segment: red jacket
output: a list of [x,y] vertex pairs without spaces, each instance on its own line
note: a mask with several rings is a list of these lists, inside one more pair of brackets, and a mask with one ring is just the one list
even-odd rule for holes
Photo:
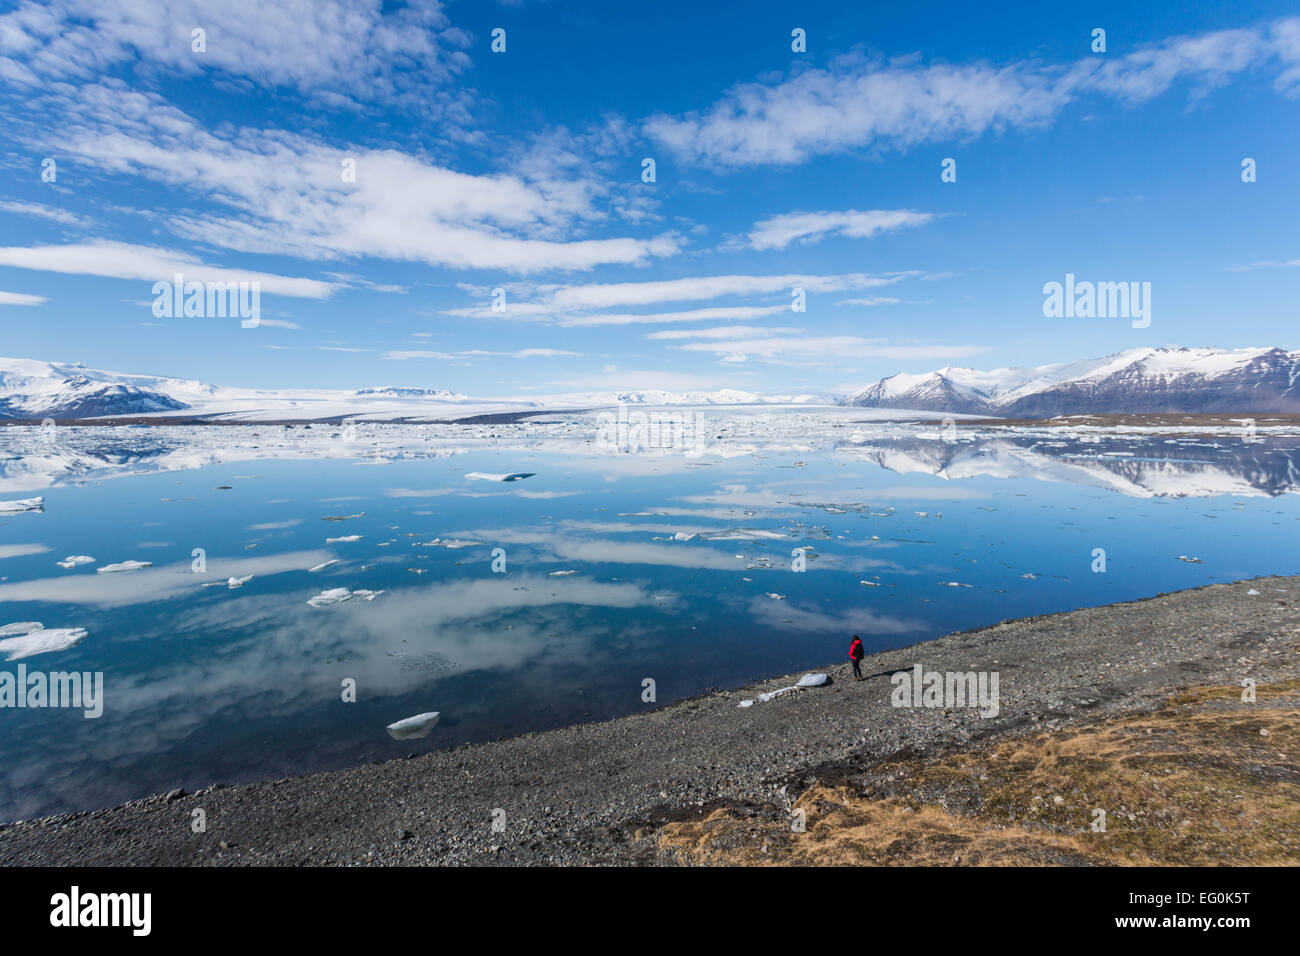
[[856,639],[851,643],[849,655],[852,660],[861,660],[865,657],[864,648],[860,639]]

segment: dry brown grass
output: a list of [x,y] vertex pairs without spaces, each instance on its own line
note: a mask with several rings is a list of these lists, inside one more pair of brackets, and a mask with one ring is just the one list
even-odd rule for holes
[[[1299,681],[1259,688],[1256,704],[1241,703],[1241,688],[1196,688],[1173,695],[1160,712],[981,745],[959,754],[891,764],[873,771],[870,797],[844,786],[814,785],[794,805],[805,814],[805,832],[794,832],[788,814],[722,807],[700,820],[664,824],[657,834],[659,848],[684,863],[735,865],[1247,865],[1300,864],[1300,731],[1296,723]],[[1094,808],[1106,810],[1106,832],[1093,832]]]

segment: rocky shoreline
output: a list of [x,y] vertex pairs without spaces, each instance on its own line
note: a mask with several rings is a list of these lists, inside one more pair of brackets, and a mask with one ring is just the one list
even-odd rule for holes
[[[0,826],[0,865],[439,865],[672,864],[684,861],[662,836],[666,829],[730,807],[781,817],[809,788],[840,784],[879,767],[961,753],[978,744],[1076,727],[1124,714],[1151,713],[1175,691],[1193,686],[1278,683],[1300,677],[1300,577],[1272,577],[1187,590],[1144,600],[1004,623],[866,657],[863,682],[854,681],[847,661],[824,668],[832,683],[757,701],[758,695],[792,685],[802,674],[778,677],[741,690],[711,693],[636,715],[344,770],[185,794],[177,791],[111,808]],[[970,706],[900,708],[891,704],[892,676],[920,664],[925,671],[998,673],[1000,710],[991,718]]]

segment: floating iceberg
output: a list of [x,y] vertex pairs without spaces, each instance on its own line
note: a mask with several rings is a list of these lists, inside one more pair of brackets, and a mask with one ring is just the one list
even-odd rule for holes
[[486,473],[473,472],[465,475],[465,479],[476,479],[503,482],[507,482],[521,480],[529,477],[533,477],[535,473],[490,474]]
[[697,533],[676,532],[673,537],[673,540],[682,541],[691,541],[697,537]]
[[323,516],[321,520],[336,522],[356,518],[363,517],[367,514],[364,512],[358,514],[346,515]]
[[333,565],[339,563],[338,559],[331,559],[314,566],[308,569],[309,573],[317,572]]
[[352,591],[346,588],[326,589],[306,602],[311,606],[318,608],[342,603],[354,599],[358,600],[371,601],[384,592],[383,590],[375,591],[360,589]]
[[37,622],[35,629],[28,633],[0,640],[0,653],[7,654],[6,660],[12,661],[33,656],[39,654],[64,650],[81,642],[89,633],[83,628],[54,628],[46,629]]
[[442,547],[452,549],[457,549],[474,546],[479,546],[481,542],[470,540],[448,539],[435,538],[426,542],[412,542],[412,547]]
[[57,565],[66,569],[70,569],[78,565],[90,563],[94,563],[96,559],[93,557],[85,555],[73,555],[65,557],[62,561],[56,562]]
[[0,626],[0,638],[16,635],[23,635],[43,628],[43,624],[39,622],[18,622]]
[[25,512],[43,512],[43,496],[34,498],[5,501],[0,501],[0,514],[15,514]]
[[354,542],[362,539],[362,535],[357,534],[337,537],[326,537],[326,543]]
[[385,727],[388,733],[393,739],[402,740],[426,737],[438,721],[440,712],[427,712],[400,720]]
[[573,575],[579,573],[575,570],[562,570],[560,571],[551,572],[548,576],[568,576]]
[[202,587],[219,587],[224,586],[230,589],[240,588],[254,577],[253,573],[240,577],[231,576],[224,581],[220,581],[205,583]]
[[860,585],[864,586],[873,587],[881,587],[881,583],[867,580],[860,580]]
[[138,561],[136,560],[128,560],[120,563],[105,565],[97,568],[97,573],[114,573],[131,571],[151,567],[153,562]]

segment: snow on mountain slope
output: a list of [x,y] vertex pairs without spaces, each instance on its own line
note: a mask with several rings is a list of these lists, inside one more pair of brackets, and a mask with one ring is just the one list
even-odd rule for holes
[[1007,417],[1046,417],[1063,414],[1096,413],[1186,412],[1248,413],[1253,412],[1300,412],[1300,353],[1274,348],[1217,349],[1213,348],[1159,348],[1143,347],[1100,358],[1026,369],[1008,368],[985,371],[950,366],[924,375],[894,375],[849,397],[842,404],[859,407],[891,406]]
[[817,395],[769,396],[733,389],[710,391],[674,392],[658,389],[618,392],[564,394],[524,399],[477,399],[445,389],[416,386],[374,386],[356,389],[255,389],[215,386],[192,380],[86,369],[83,365],[0,358],[0,419],[78,419],[132,415],[154,415],[221,420],[264,421],[280,419],[373,418],[447,419],[549,407],[587,407],[617,405],[664,405],[831,404],[831,398]]

